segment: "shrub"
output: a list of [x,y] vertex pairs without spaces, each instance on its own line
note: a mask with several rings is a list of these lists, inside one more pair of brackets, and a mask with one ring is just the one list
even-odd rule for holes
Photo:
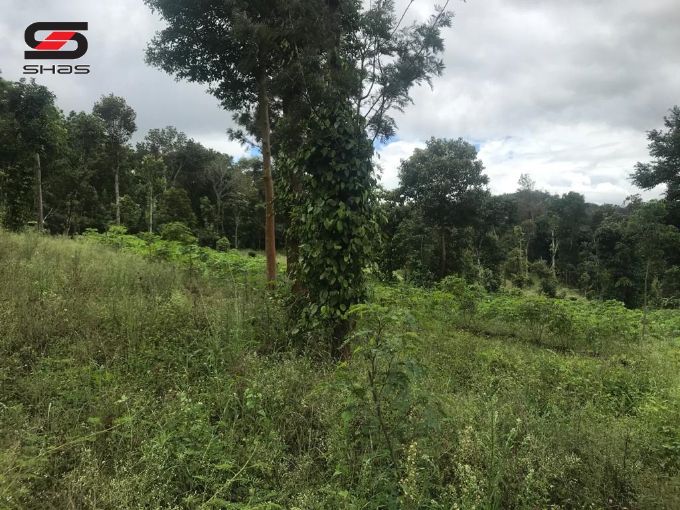
[[555,298],[557,293],[557,289],[558,283],[556,279],[551,273],[549,275],[542,277],[540,281],[540,288],[542,293],[547,296],[551,298]]
[[137,238],[138,237],[143,240],[150,244],[156,242],[162,238],[157,234],[146,231],[137,234]]
[[128,228],[122,225],[112,225],[107,229],[107,234],[111,236],[119,236],[127,234]]
[[544,260],[540,259],[530,264],[530,271],[541,279],[544,279],[552,276],[552,272]]
[[230,242],[228,238],[223,236],[219,238],[216,242],[216,247],[217,251],[219,251],[224,252],[229,250],[231,246],[230,247]]
[[483,268],[480,277],[480,284],[489,292],[496,292],[502,287],[503,281],[502,273],[488,268]]
[[164,224],[161,228],[161,236],[163,240],[179,242],[183,244],[192,244],[196,243],[197,239],[189,227],[183,223],[179,222],[172,222]]
[[465,280],[457,276],[450,275],[441,280],[436,287],[442,291],[452,294],[461,317],[466,325],[469,325],[473,317],[477,311],[478,304],[484,295],[484,290],[478,285],[468,285]]

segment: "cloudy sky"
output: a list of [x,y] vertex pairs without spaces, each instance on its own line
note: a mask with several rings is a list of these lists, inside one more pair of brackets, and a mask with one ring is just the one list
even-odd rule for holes
[[[450,6],[455,12],[453,27],[446,31],[445,73],[430,87],[414,90],[414,105],[398,117],[399,137],[379,150],[383,184],[389,187],[396,186],[399,162],[430,137],[462,138],[477,144],[495,193],[515,190],[520,173],[530,173],[539,187],[554,193],[582,192],[589,201],[621,203],[628,194],[638,192],[626,178],[637,160],[647,160],[646,131],[661,126],[663,116],[672,105],[680,103],[680,1],[674,0],[471,0],[452,0]],[[226,129],[232,125],[231,117],[200,85],[175,82],[171,76],[144,64],[144,49],[153,32],[163,25],[140,0],[50,2],[46,0],[0,0],[0,69],[5,79],[20,79],[23,65],[23,30],[34,21],[89,21],[89,51],[79,62],[92,65],[90,76],[48,76],[37,80],[54,90],[62,110],[89,110],[100,96],[111,92],[125,97],[137,112],[139,139],[149,128],[173,125],[205,145],[238,156],[247,150],[227,138]],[[434,0],[415,0],[410,17],[423,18],[431,12]],[[397,6],[404,6],[408,0],[397,0]]]

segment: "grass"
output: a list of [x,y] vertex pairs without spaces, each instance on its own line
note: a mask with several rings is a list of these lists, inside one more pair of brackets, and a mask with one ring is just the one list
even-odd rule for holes
[[[483,296],[461,306],[460,293],[374,285],[371,301],[360,313],[355,356],[347,363],[335,364],[316,352],[287,349],[287,325],[276,296],[267,295],[256,272],[264,272],[261,258],[235,253],[198,255],[175,245],[106,246],[102,239],[74,240],[0,233],[0,509],[222,508],[226,509],[495,508],[680,508],[680,343],[677,332],[678,311],[652,314],[651,334],[616,337],[620,324],[640,321],[635,311],[607,308],[613,327],[595,321],[582,304],[545,304],[539,297]],[[564,306],[561,325],[536,335],[531,317],[542,306]]]

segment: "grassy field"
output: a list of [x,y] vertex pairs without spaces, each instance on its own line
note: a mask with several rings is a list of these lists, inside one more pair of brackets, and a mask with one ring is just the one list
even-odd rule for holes
[[333,363],[312,346],[290,346],[279,294],[267,295],[262,285],[263,258],[235,252],[219,253],[159,241],[137,242],[129,236],[96,236],[72,240],[0,233],[0,509],[222,508],[227,509],[459,509],[680,508],[680,311],[658,311],[645,315],[613,303],[559,300],[510,293],[488,296],[452,278],[436,290],[374,284],[370,303],[356,310],[358,325],[351,362]]

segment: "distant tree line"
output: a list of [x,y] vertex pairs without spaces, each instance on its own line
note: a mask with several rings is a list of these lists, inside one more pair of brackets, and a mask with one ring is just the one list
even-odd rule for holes
[[71,112],[66,116],[56,107],[54,95],[45,87],[30,81],[9,82],[0,78],[0,219],[6,228],[19,229],[34,225],[40,230],[55,234],[77,235],[89,227],[104,231],[111,225],[122,225],[132,233],[144,232],[161,233],[167,224],[180,223],[193,232],[202,244],[214,247],[219,239],[226,238],[232,247],[262,249],[264,216],[261,176],[262,164],[258,158],[235,158],[205,147],[171,126],[151,130],[133,147],[129,140],[136,130],[135,113],[123,98],[112,95],[103,96],[89,112]]
[[382,204],[387,218],[380,266],[386,278],[398,275],[414,282],[427,285],[453,273],[493,291],[506,284],[521,287],[535,283],[544,293],[554,296],[560,284],[576,289],[593,298],[620,300],[630,307],[680,305],[680,196],[677,191],[680,178],[680,108],[674,107],[665,121],[667,130],[649,132],[651,163],[638,163],[631,178],[638,186],[648,189],[664,183],[668,190],[664,198],[645,202],[637,195],[629,196],[623,205],[597,205],[586,202],[582,194],[571,192],[559,196],[535,189],[535,184],[527,174],[521,175],[517,192],[493,196],[487,189],[488,180],[474,146],[462,140],[429,139],[425,149],[420,149],[401,164],[397,189],[383,193]]
[[[379,196],[377,204],[382,242],[377,258],[381,276],[388,279],[401,278],[427,286],[453,273],[493,291],[508,284],[521,288],[533,284],[553,296],[559,284],[578,289],[590,297],[621,300],[629,306],[676,306],[680,299],[680,210],[678,194],[680,111],[676,106],[665,120],[666,130],[649,132],[651,163],[638,163],[632,175],[633,182],[646,189],[665,183],[668,191],[663,199],[643,202],[638,195],[630,196],[622,206],[588,204],[581,193],[569,192],[559,197],[538,189],[526,173],[520,178],[517,192],[493,196],[488,189],[488,178],[474,146],[462,140],[431,139],[400,166],[400,185],[392,191],[378,190],[374,181],[360,182],[357,186]],[[104,230],[113,225],[125,226],[131,233],[147,232],[177,237],[183,230],[204,246],[264,249],[266,202],[261,158],[239,158],[208,149],[171,126],[151,130],[133,147],[129,140],[136,129],[134,110],[120,96],[103,96],[89,112],[61,113],[50,90],[31,81],[13,82],[0,79],[0,220],[6,228],[17,230],[30,227],[54,234],[76,235],[89,228]],[[305,244],[308,259],[323,253],[325,245],[333,253],[338,250],[334,238],[342,235],[343,224],[327,223],[341,203],[320,186],[329,176],[307,173],[293,176],[313,198],[325,195],[320,226],[304,223],[298,237],[319,239],[319,245]],[[355,165],[367,159],[353,159],[359,148],[352,145],[343,157],[333,136],[321,136],[323,125],[316,125],[305,156],[327,171],[346,157]],[[283,240],[292,215],[307,215],[309,201],[297,199],[275,225]],[[281,174],[296,166],[279,151]],[[322,275],[325,266],[310,267],[310,277]],[[337,186],[349,178],[340,171]],[[365,228],[372,220],[368,216],[360,221]],[[360,141],[359,134],[341,135]],[[334,161],[326,160],[332,150],[336,154]],[[336,110],[334,115],[339,118],[346,113]]]

